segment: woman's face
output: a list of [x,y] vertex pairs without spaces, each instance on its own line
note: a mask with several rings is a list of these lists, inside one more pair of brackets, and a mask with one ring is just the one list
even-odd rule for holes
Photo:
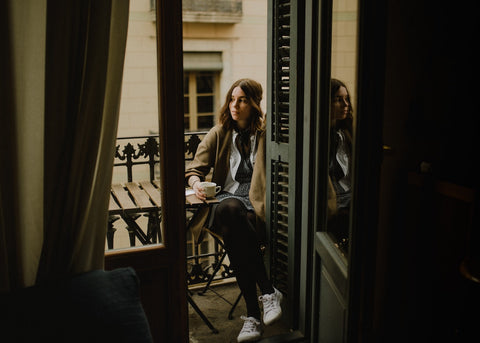
[[237,125],[241,128],[245,128],[249,125],[252,108],[250,101],[246,96],[243,90],[238,86],[233,89],[229,105],[229,109],[233,120],[237,122]]
[[334,98],[332,99],[331,108],[331,117],[334,121],[338,120],[342,120],[346,119],[349,111],[350,101],[348,93],[345,87],[341,86],[335,94]]

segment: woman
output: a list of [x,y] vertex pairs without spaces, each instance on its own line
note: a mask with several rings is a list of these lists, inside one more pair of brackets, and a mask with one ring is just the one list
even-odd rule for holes
[[331,133],[331,141],[329,165],[329,177],[335,193],[336,203],[336,211],[330,220],[330,231],[337,237],[338,241],[344,245],[348,244],[348,230],[351,195],[351,177],[352,155],[353,117],[353,110],[350,99],[350,95],[346,86],[343,82],[337,79],[331,79]]
[[[265,225],[265,140],[264,115],[260,105],[262,98],[262,86],[252,79],[240,79],[232,85],[226,96],[225,102],[220,111],[219,123],[209,131],[200,144],[193,160],[186,171],[186,182],[194,190],[197,197],[202,200],[207,199],[201,184],[213,167],[212,181],[221,186],[222,190],[217,196],[220,202],[212,210],[214,218],[208,221],[213,224],[212,229],[222,236],[229,259],[245,301],[247,309],[247,316],[241,316],[245,323],[237,338],[238,342],[245,342],[260,339],[262,332],[261,313],[258,300],[263,303],[263,323],[267,326],[280,318],[282,312],[280,304],[283,295],[272,284],[267,275],[260,247]],[[198,215],[199,222],[192,225],[195,235],[205,224],[206,216]],[[262,294],[257,301],[257,284]]]

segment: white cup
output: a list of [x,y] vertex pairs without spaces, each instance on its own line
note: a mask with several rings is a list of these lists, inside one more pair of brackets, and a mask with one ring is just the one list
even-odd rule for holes
[[212,182],[201,182],[200,185],[203,189],[205,193],[207,198],[211,198],[213,197],[220,192],[221,188],[221,186],[217,186],[216,183]]

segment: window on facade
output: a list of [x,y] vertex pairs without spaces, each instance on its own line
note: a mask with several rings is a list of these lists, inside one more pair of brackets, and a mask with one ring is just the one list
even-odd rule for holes
[[207,130],[214,126],[216,114],[216,98],[218,79],[219,79],[218,72],[210,71],[194,72],[196,71],[190,71],[184,73],[184,109],[185,131],[202,131]]

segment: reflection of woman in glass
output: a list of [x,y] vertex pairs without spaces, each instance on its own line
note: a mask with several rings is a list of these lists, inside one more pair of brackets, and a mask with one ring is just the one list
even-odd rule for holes
[[345,245],[348,241],[348,236],[349,214],[351,198],[351,171],[352,159],[353,111],[350,99],[350,95],[346,86],[342,81],[335,79],[331,79],[331,109],[330,115],[331,129],[330,133],[331,137],[330,155],[329,162],[329,174],[331,183],[335,191],[336,199],[336,211],[329,221],[329,231],[333,233],[341,244]]

